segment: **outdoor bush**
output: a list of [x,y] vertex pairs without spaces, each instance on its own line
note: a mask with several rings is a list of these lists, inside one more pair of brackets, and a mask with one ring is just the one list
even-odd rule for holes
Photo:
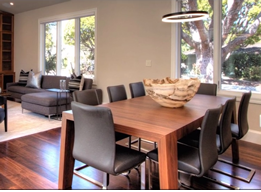
[[244,79],[248,80],[257,81],[261,80],[261,55],[259,54],[239,53],[233,53],[223,64],[223,68],[222,66],[223,73],[227,76],[232,77],[238,79]]

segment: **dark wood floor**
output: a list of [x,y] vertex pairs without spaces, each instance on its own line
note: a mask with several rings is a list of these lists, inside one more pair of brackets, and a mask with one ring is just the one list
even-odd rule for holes
[[[0,189],[57,189],[59,164],[60,136],[61,129],[57,128],[52,130],[0,143]],[[237,186],[241,189],[261,189],[261,146],[241,141],[240,142],[240,152],[241,156],[240,163],[255,169],[256,173],[250,183],[243,182],[221,174],[210,171],[209,176],[233,185]],[[139,189],[139,172],[132,170],[128,178],[122,175],[116,176],[110,176],[110,182],[109,189]],[[193,181],[193,188],[198,189],[227,189],[227,188],[204,179],[199,179],[195,178]],[[99,187],[74,175],[72,189],[100,189]],[[95,179],[101,179],[101,175],[100,172],[92,168],[88,168],[82,171]],[[221,164],[218,166],[228,171],[232,171],[242,176],[246,176],[247,172],[241,169],[237,169]],[[157,171],[153,171],[153,176],[153,189],[159,189]],[[222,157],[229,160],[231,159],[230,148]],[[80,166],[80,161],[75,163]]]

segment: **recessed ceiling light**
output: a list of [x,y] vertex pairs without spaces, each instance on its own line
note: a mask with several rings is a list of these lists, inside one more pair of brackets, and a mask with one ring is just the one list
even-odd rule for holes
[[10,2],[10,5],[13,6],[15,4],[12,2]]

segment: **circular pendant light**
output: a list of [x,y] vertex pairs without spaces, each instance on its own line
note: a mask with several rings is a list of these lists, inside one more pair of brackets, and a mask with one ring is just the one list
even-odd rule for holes
[[208,12],[204,11],[189,11],[185,12],[178,12],[164,15],[162,18],[162,21],[165,22],[173,23],[180,22],[185,22],[196,21],[204,19],[208,17]]

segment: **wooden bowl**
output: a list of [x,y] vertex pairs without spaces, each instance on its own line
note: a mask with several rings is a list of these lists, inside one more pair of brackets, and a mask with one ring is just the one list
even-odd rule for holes
[[145,89],[148,95],[162,106],[166,107],[175,108],[181,107],[183,106],[192,99],[198,90],[198,89],[200,85],[200,80],[196,78],[184,79],[178,78],[180,79],[172,79],[168,77],[167,78],[161,79],[145,79],[143,80]]

